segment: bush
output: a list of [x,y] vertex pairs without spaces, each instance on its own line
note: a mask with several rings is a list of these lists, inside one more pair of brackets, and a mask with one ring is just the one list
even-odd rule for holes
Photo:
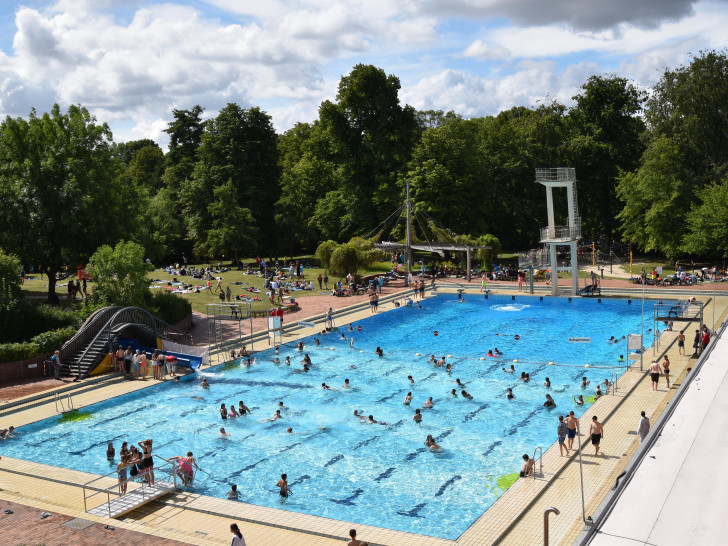
[[315,255],[319,261],[320,265],[323,269],[328,270],[330,266],[330,260],[333,252],[339,245],[336,241],[328,240],[320,243],[316,250]]
[[44,332],[36,336],[29,341],[18,343],[10,343],[0,344],[0,362],[10,362],[29,359],[51,352],[59,348],[76,333],[78,328],[71,326]]
[[175,294],[163,291],[157,291],[150,294],[146,307],[150,312],[169,324],[174,324],[182,320],[192,312],[191,305],[189,301]]
[[336,248],[331,255],[330,264],[330,269],[332,274],[339,277],[344,277],[349,273],[356,275],[360,268],[360,260],[359,253],[354,245],[348,244],[342,244]]
[[26,341],[39,333],[71,326],[78,329],[84,320],[79,313],[71,310],[67,311],[45,304],[35,305],[25,299],[19,299],[8,317],[3,319],[0,331],[0,342],[19,342]]
[[10,343],[0,344],[0,362],[10,362],[28,359],[32,358],[41,354],[37,344],[30,342],[25,342],[21,343]]

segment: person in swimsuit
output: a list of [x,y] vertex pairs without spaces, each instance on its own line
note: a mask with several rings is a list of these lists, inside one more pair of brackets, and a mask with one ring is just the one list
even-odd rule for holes
[[678,335],[678,346],[679,354],[681,355],[685,355],[685,339],[684,330],[680,330],[679,334]]
[[473,398],[467,391],[463,390],[461,392],[462,397],[468,399],[468,400],[472,400]]
[[408,375],[407,379],[409,380],[410,384],[414,384],[415,382],[412,376],[410,375]]
[[209,383],[208,383],[206,378],[203,378],[203,379],[200,385],[203,388],[209,388]]
[[588,381],[586,377],[583,377],[582,379],[581,386],[582,388],[586,388],[590,383],[590,381]]
[[117,466],[118,479],[120,490],[121,495],[126,494],[127,488],[127,479],[128,455],[124,455],[121,459]]
[[667,385],[667,389],[670,389],[670,385],[669,374],[670,363],[669,359],[667,355],[665,355],[662,364]]
[[432,397],[429,397],[427,401],[423,404],[423,408],[427,409],[431,409],[433,406],[433,402]]
[[240,400],[238,406],[238,412],[240,416],[244,416],[245,415],[251,411],[246,405],[245,406],[242,400]]
[[657,391],[658,389],[659,378],[662,372],[660,365],[657,361],[653,361],[649,368],[649,372],[651,377],[652,383],[652,390]]
[[419,424],[422,420],[422,416],[419,408],[415,410],[415,414],[412,420]]
[[520,472],[519,476],[523,478],[528,477],[533,475],[535,465],[535,461],[531,458],[530,458],[528,454],[524,454],[522,457],[525,462]]
[[107,460],[112,461],[115,459],[115,450],[111,441],[108,445],[106,452]]
[[220,409],[220,413],[222,420],[227,420],[228,413],[226,407],[224,403],[222,403]]
[[182,479],[183,485],[186,486],[192,482],[193,478],[193,466],[199,470],[200,469],[195,460],[191,451],[188,451],[186,456],[175,456],[166,460],[169,461],[176,460],[178,463],[177,475]]
[[432,435],[428,434],[424,443],[424,445],[428,447],[430,451],[441,451],[442,449],[435,441]]
[[275,485],[280,488],[279,493],[280,497],[284,499],[288,497],[289,493],[287,481],[287,474],[283,473],[279,482]]
[[411,403],[412,397],[412,393],[410,392],[408,392],[404,399],[403,405],[408,405]]
[[574,401],[576,405],[580,406],[584,405],[584,402],[583,395],[579,395],[578,398],[574,398]]
[[237,418],[239,416],[235,408],[234,404],[231,404],[231,405],[228,412],[228,418],[231,419]]
[[551,387],[551,383],[549,378],[547,376],[545,379],[544,385],[546,388],[550,388]]
[[577,420],[572,410],[566,420],[567,426],[568,450],[570,451],[572,449],[574,440],[577,430]]
[[513,400],[515,397],[512,391],[512,388],[508,388],[507,391],[506,398],[509,400]]
[[383,357],[383,350],[379,347],[377,347],[375,351],[375,355],[376,353],[379,357]]
[[566,422],[564,421],[564,417],[560,415],[559,418],[559,424],[557,428],[557,435],[560,452],[560,456],[564,456],[564,450],[566,450],[566,455],[568,456],[570,450],[565,444],[565,440],[567,435],[568,429]]
[[137,443],[141,448],[143,453],[142,466],[143,470],[142,471],[146,476],[149,485],[154,485],[154,476],[153,467],[152,446],[153,442],[151,438]]
[[603,425],[598,421],[597,416],[593,416],[592,421],[590,428],[592,445],[596,446],[595,447],[595,456],[598,455],[600,447],[600,442],[603,437]]
[[556,404],[550,394],[546,394],[546,400],[543,404],[543,406],[548,408],[552,408],[556,407]]

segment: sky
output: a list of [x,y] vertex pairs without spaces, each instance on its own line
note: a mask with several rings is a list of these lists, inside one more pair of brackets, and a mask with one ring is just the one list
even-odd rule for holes
[[298,123],[315,121],[322,100],[335,100],[339,80],[357,64],[372,64],[401,79],[400,101],[419,109],[452,110],[466,117],[493,115],[517,105],[533,107],[554,99],[569,106],[589,75],[618,74],[648,91],[666,70],[690,63],[690,54],[712,49],[723,51],[728,41],[728,0],[171,0],[165,3],[148,0],[25,0],[0,0],[0,116],[27,116],[32,109],[46,113],[53,104],[81,104],[112,129],[116,141],[150,138],[167,147],[166,129],[174,110],[202,105],[208,118],[230,101],[245,107],[258,106],[269,114],[278,133]]

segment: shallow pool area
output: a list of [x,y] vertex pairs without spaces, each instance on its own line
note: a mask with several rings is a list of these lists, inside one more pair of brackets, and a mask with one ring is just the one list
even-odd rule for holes
[[[212,475],[197,482],[194,491],[221,498],[235,482],[244,502],[451,539],[455,539],[499,497],[509,476],[520,469],[521,455],[553,444],[559,413],[580,412],[572,397],[593,394],[594,385],[620,370],[619,355],[627,353],[626,342],[608,343],[608,338],[639,332],[641,307],[623,300],[553,298],[467,295],[463,304],[450,293],[422,301],[422,308],[401,308],[356,323],[351,333],[343,324],[337,332],[322,336],[320,347],[307,338],[303,353],[290,346],[257,354],[256,364],[246,368],[235,363],[206,370],[179,383],[169,382],[82,409],[83,421],[53,418],[23,427],[18,438],[3,443],[3,454],[104,475],[112,470],[105,457],[106,442],[113,441],[118,453],[120,442],[154,438],[156,454],[168,457],[192,450],[201,467]],[[219,416],[220,403],[237,405],[241,399],[254,411],[246,417],[224,421]],[[281,501],[275,486],[282,472],[287,473],[293,496]],[[454,365],[451,374],[427,361],[432,353]],[[435,407],[422,410],[422,424],[412,422],[413,413],[432,395]],[[513,363],[519,376],[522,370],[532,375],[528,384],[501,370]],[[445,450],[431,454],[422,443],[430,433]],[[356,409],[383,424],[363,425],[352,413]],[[300,372],[303,354],[308,352],[314,365],[308,373]],[[541,406],[548,391],[559,406],[550,410]],[[460,379],[474,400],[463,400],[455,380]],[[283,419],[270,422],[280,400],[284,402]],[[497,346],[505,354],[499,359],[484,356]],[[585,391],[578,386],[583,375],[593,382]],[[205,376],[212,387],[202,390],[199,376]],[[509,402],[504,395],[509,386],[517,397]],[[217,430],[223,425],[232,436],[221,438]],[[402,404],[408,391],[414,399],[409,407]],[[272,362],[290,356],[291,366]],[[385,351],[382,358],[373,353],[378,345]],[[568,338],[581,338],[582,343],[571,343]],[[552,388],[542,386],[547,375]],[[323,381],[335,390],[321,389]],[[347,377],[352,387],[341,387]],[[449,396],[454,387],[459,396]]]

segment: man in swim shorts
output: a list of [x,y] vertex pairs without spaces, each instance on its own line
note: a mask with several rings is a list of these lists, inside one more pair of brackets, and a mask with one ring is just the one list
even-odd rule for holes
[[652,390],[657,391],[658,389],[659,378],[662,372],[662,369],[657,361],[653,361],[649,368],[649,372],[651,377],[652,383]]
[[532,476],[534,472],[535,462],[532,458],[530,458],[528,454],[524,454],[522,457],[525,462],[520,472],[519,476],[523,478]]
[[592,421],[590,428],[592,445],[596,446],[595,447],[595,456],[598,455],[600,447],[600,442],[603,437],[603,425],[598,421],[597,416],[593,416]]
[[574,411],[570,411],[569,415],[566,421],[567,427],[568,447],[569,452],[572,449],[574,440],[577,430],[577,420],[574,415]]

